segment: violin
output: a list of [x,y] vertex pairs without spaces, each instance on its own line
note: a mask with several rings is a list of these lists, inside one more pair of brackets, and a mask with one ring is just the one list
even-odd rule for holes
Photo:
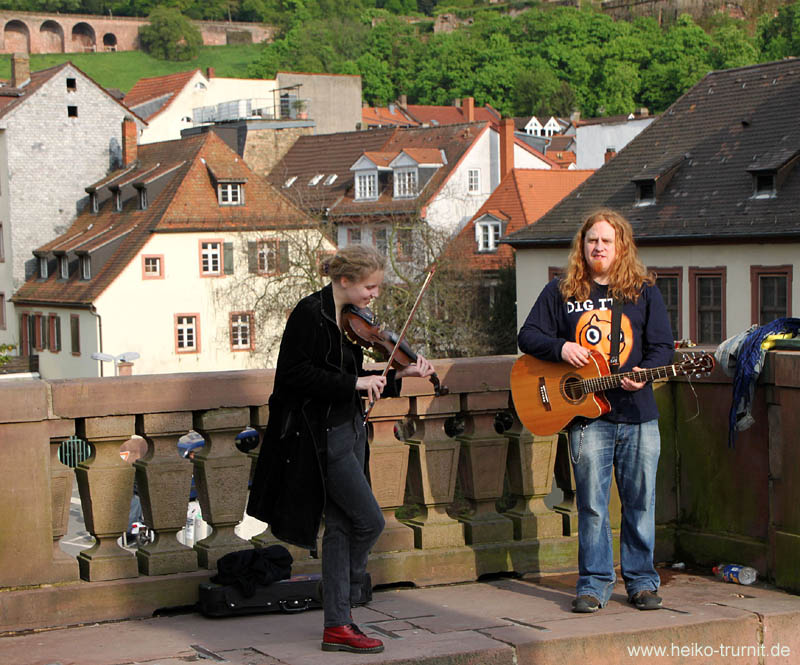
[[[384,360],[390,357],[397,344],[396,350],[390,366],[396,369],[403,369],[417,361],[417,355],[403,338],[398,346],[398,335],[391,331],[384,329],[379,325],[376,315],[368,308],[361,308],[348,304],[342,309],[342,323],[344,331],[350,341],[363,347],[372,350],[381,356]],[[428,377],[433,385],[435,396],[447,395],[449,391],[447,387],[440,384],[439,378],[435,372]]]

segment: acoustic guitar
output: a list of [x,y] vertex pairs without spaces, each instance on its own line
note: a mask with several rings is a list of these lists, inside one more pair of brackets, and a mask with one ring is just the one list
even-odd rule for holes
[[621,378],[629,378],[635,382],[650,381],[685,375],[707,375],[714,368],[714,358],[709,354],[696,355],[684,354],[681,362],[666,366],[622,373],[612,374],[606,358],[597,351],[590,351],[590,362],[580,369],[564,362],[551,362],[539,360],[530,355],[524,354],[513,365],[510,379],[512,396],[517,413],[522,423],[534,434],[544,436],[551,435],[561,430],[574,418],[579,416],[593,419],[611,411],[611,406],[602,391],[621,386]]

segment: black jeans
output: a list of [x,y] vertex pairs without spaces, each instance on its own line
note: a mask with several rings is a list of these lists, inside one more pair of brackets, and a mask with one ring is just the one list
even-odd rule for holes
[[359,601],[369,553],[383,530],[385,521],[364,473],[364,465],[366,446],[366,432],[361,415],[357,414],[353,421],[332,428],[328,431],[325,524],[322,546],[322,563],[324,626],[329,627],[351,624],[350,603]]

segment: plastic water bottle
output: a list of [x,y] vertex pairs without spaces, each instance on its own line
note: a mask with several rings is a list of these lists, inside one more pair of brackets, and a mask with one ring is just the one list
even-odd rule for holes
[[712,569],[716,577],[724,581],[744,585],[749,585],[756,581],[757,577],[757,571],[752,567],[735,564],[721,564]]

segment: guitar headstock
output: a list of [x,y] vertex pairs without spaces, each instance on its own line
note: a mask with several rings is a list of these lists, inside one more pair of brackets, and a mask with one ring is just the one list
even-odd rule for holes
[[714,357],[710,354],[706,353],[682,353],[681,360],[677,365],[678,370],[683,374],[688,375],[693,375],[697,378],[710,375],[715,365]]

